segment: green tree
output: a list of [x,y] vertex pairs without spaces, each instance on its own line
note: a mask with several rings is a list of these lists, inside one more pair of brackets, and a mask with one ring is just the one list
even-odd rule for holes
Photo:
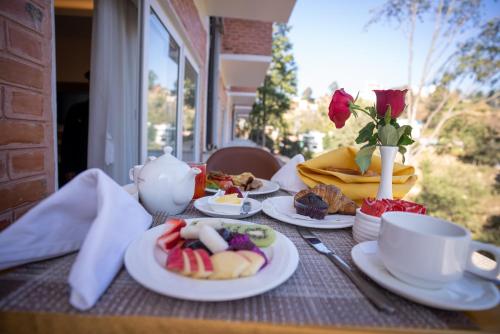
[[[454,117],[468,113],[471,109],[463,106],[463,98],[472,96],[476,96],[472,104],[490,101],[497,101],[499,96],[495,87],[498,81],[500,70],[499,35],[499,19],[495,18],[486,24],[482,23],[482,0],[465,0],[461,1],[447,0],[389,0],[373,11],[373,16],[368,25],[384,20],[395,23],[407,33],[408,49],[408,78],[407,85],[409,89],[407,115],[411,123],[418,119],[423,121],[422,134],[431,142],[437,140],[441,131],[448,120]],[[433,28],[425,54],[420,73],[415,73],[414,40],[420,26],[424,21],[433,23]],[[433,105],[426,104],[424,90],[432,84],[436,85],[438,94],[434,95]],[[492,87],[493,92],[486,95],[476,94],[486,86]],[[414,155],[420,154],[423,148],[416,143],[410,153]],[[471,33],[476,36],[465,39]]]
[[472,117],[456,117],[449,121],[443,129],[442,134],[439,139],[439,144],[437,152],[440,154],[450,154],[455,156],[464,162],[477,164],[494,166],[500,162],[500,135],[494,125],[494,119]]
[[292,51],[292,45],[288,38],[288,34],[291,28],[285,24],[274,24],[273,29],[272,62],[264,81],[263,86],[259,87],[257,93],[257,99],[253,106],[249,119],[250,134],[250,138],[262,146],[272,146],[265,143],[269,141],[265,130],[266,126],[271,126],[275,129],[278,129],[282,134],[286,134],[286,123],[284,122],[283,115],[290,107],[290,96],[297,94],[296,83],[296,73],[297,69]]

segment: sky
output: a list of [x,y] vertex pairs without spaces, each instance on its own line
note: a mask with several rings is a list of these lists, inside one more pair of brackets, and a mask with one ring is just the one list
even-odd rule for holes
[[[329,84],[335,81],[354,97],[359,90],[361,97],[368,98],[373,96],[372,89],[387,89],[405,85],[408,77],[408,44],[404,31],[393,23],[380,22],[364,28],[371,17],[370,10],[378,7],[385,1],[377,0],[358,0],[354,1],[334,0],[297,0],[289,22],[292,27],[289,37],[293,45],[293,50],[298,69],[298,95],[302,93],[307,86],[312,88],[314,97],[326,94]],[[418,25],[415,39],[414,58],[414,76],[421,72],[432,32],[433,23],[428,21]],[[500,16],[500,4],[493,0],[485,2],[483,13],[485,18]]]

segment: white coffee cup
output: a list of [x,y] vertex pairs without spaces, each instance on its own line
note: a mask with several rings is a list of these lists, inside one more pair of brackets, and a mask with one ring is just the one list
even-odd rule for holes
[[[382,262],[389,272],[404,282],[420,287],[432,289],[438,289],[453,281],[460,279],[465,269],[466,270],[488,279],[496,279],[500,272],[500,248],[493,245],[472,241],[470,232],[465,228],[441,219],[425,215],[402,212],[387,212],[382,215],[380,232],[378,240],[378,247]],[[472,263],[471,256],[476,250],[484,250],[494,255],[497,262],[496,268],[490,270],[481,269]]]

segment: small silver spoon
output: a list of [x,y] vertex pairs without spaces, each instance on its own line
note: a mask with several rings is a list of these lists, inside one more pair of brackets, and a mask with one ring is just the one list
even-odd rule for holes
[[245,201],[242,206],[242,207],[240,211],[240,215],[247,215],[251,209],[251,203],[249,201]]

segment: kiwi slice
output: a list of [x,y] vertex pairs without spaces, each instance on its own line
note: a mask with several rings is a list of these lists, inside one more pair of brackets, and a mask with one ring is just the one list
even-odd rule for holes
[[223,223],[221,228],[224,228],[230,231],[231,232],[235,233],[239,233],[238,230],[241,225],[239,224],[227,223]]
[[254,225],[240,225],[237,232],[239,233],[248,235],[252,242],[258,247],[264,248],[272,245],[276,238],[276,234],[274,230],[267,226],[262,225],[258,225],[252,224]]
[[272,245],[276,238],[276,234],[274,230],[268,226],[255,224],[247,225],[238,224],[224,223],[222,227],[234,233],[247,234],[252,242],[258,247],[264,248]]

